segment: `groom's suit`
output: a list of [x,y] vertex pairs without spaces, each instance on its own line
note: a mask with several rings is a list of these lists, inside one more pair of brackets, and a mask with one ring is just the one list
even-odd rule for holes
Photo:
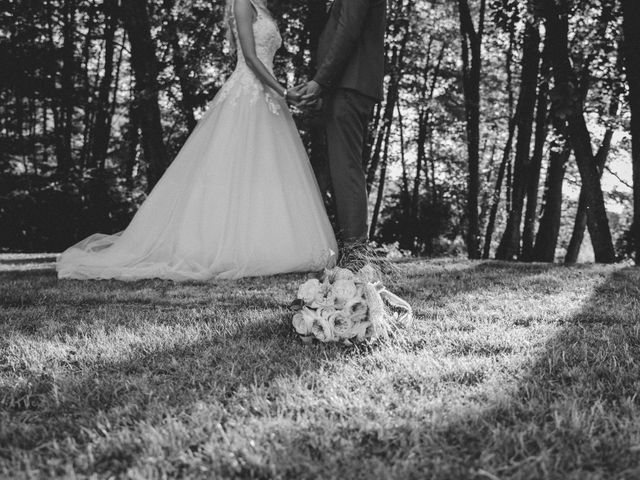
[[367,240],[367,198],[365,174],[362,164],[364,144],[374,105],[382,99],[384,71],[384,38],[386,18],[386,0],[335,0],[330,10],[328,19],[319,40],[318,55],[318,69],[314,80],[325,88],[324,112],[327,135],[329,165],[335,198],[341,239],[346,242]]

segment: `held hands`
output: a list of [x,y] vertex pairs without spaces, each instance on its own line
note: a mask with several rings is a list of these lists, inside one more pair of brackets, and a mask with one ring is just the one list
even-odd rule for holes
[[299,85],[287,91],[287,100],[296,107],[303,108],[308,108],[317,107],[322,92],[322,88],[318,83],[312,80],[304,84]]
[[287,89],[285,98],[288,104],[298,107],[302,99],[302,95],[303,93],[299,85],[293,88]]

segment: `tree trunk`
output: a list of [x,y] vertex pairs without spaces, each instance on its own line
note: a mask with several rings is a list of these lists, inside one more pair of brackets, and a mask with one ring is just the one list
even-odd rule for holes
[[622,0],[625,59],[625,66],[629,88],[629,99],[631,115],[632,154],[633,176],[634,212],[632,231],[632,235],[635,251],[635,259],[636,265],[640,265],[640,27],[640,3],[636,0]]
[[136,101],[139,115],[143,152],[147,166],[147,172],[148,190],[150,191],[161,177],[169,163],[166,148],[163,142],[160,112],[158,101],[158,63],[155,52],[155,46],[151,37],[150,24],[147,5],[147,0],[122,1],[122,9],[123,19],[131,47],[131,60],[136,82]]
[[480,186],[479,172],[480,154],[480,86],[482,66],[481,56],[486,6],[486,0],[480,0],[480,9],[477,30],[474,25],[469,7],[468,0],[458,0],[460,27],[462,39],[463,87],[465,102],[466,130],[467,136],[468,164],[467,216],[468,223],[466,239],[467,249],[469,258],[474,259],[480,258],[479,242],[479,224],[478,201]]
[[399,47],[394,45],[391,63],[391,77],[388,88],[382,121],[378,135],[374,151],[366,174],[367,194],[371,191],[381,157],[383,140],[392,123],[396,103],[399,97],[399,90],[403,67],[405,49],[408,38],[408,34],[406,28]]
[[134,94],[132,94],[129,103],[129,119],[125,134],[126,148],[126,152],[124,168],[124,174],[128,188],[133,188],[134,184],[134,175],[137,159],[138,146],[140,141],[139,134],[139,118],[138,105],[134,98]]
[[420,102],[423,106],[419,112],[418,131],[418,149],[416,169],[416,175],[414,180],[410,211],[410,221],[417,223],[418,217],[421,178],[421,174],[426,158],[425,144],[430,130],[429,126],[431,109],[431,103],[435,94],[435,90],[439,76],[445,49],[444,43],[441,47],[433,72],[430,87],[427,95],[427,73],[430,68],[428,64],[425,69],[423,91]]
[[565,135],[565,121],[556,115],[558,99],[553,102],[551,110],[552,123],[556,139],[551,146],[543,199],[542,213],[532,256],[532,261],[547,262],[553,262],[555,258],[555,252],[560,228],[562,207],[564,177],[567,163],[571,153],[571,149]]
[[[586,195],[581,187],[574,224],[574,226],[564,261],[565,265],[572,265],[577,262],[579,254],[584,237],[585,230],[587,226],[587,204]],[[601,159],[598,160],[599,165],[600,177],[602,176],[607,156],[603,155]]]
[[[95,98],[95,85],[91,82],[90,65],[92,57],[92,47],[94,39],[97,36],[94,30],[99,22],[96,21],[97,12],[98,8],[93,0],[87,2],[87,17],[85,21],[86,31],[82,33],[84,37],[80,59],[79,69],[83,74],[82,98],[77,98],[78,104],[82,99],[82,107],[84,110],[84,124],[82,146],[77,161],[83,170],[86,166],[91,166],[91,157],[96,114],[97,115],[95,102],[100,100]],[[105,69],[109,60],[105,57],[105,66],[100,69],[100,58],[102,51],[98,55],[98,68],[95,77],[95,84],[98,84],[99,72]],[[109,18],[105,15],[105,22]],[[97,109],[101,108],[98,104]]]
[[402,178],[401,193],[400,200],[403,217],[407,218],[409,210],[410,195],[409,192],[409,184],[405,152],[405,144],[404,127],[402,110],[400,105],[398,102],[397,106],[398,124],[400,140],[400,155],[402,171],[401,180]]
[[388,152],[390,137],[390,127],[387,132],[384,140],[385,144],[382,161],[378,189],[370,226],[369,238],[374,238],[382,203],[384,196],[384,192],[388,159]]
[[367,169],[366,182],[368,195],[370,193],[374,182],[382,154],[385,136],[387,131],[390,127],[393,118],[393,114],[395,107],[395,102],[398,95],[398,88],[397,81],[392,80],[392,81],[388,89],[382,121],[377,134],[374,149]]
[[482,255],[482,259],[489,259],[497,212],[500,203],[502,186],[506,173],[507,177],[506,195],[507,199],[507,211],[510,211],[510,196],[511,192],[510,185],[511,176],[510,159],[515,131],[516,124],[515,119],[514,105],[512,64],[513,60],[513,53],[515,42],[515,29],[511,28],[509,34],[509,41],[508,48],[506,52],[506,60],[505,65],[506,69],[508,102],[508,137],[505,145],[493,194],[491,198],[491,205],[485,235]]
[[365,147],[363,150],[362,166],[366,172],[370,162],[373,149],[378,137],[375,133],[380,131],[380,125],[383,108],[382,102],[378,102],[374,109],[373,118],[369,125],[369,133],[365,143]]
[[[490,185],[493,177],[494,169],[495,165],[494,165],[496,153],[497,145],[497,139],[494,139],[489,157],[487,164],[487,173],[486,177],[484,181],[486,185]],[[492,198],[488,190],[483,193],[481,202],[480,207],[479,219],[481,224],[484,223],[487,213],[490,208],[490,201]]]
[[75,28],[76,0],[68,0],[63,2],[62,13],[63,25],[62,32],[63,36],[62,59],[63,63],[60,82],[60,98],[61,104],[59,120],[57,158],[57,171],[63,178],[67,178],[69,172],[73,166],[72,149],[72,137],[74,98]]
[[549,83],[547,79],[550,69],[549,63],[545,60],[543,65],[541,74],[542,82],[539,87],[537,111],[536,116],[536,128],[534,146],[528,178],[527,189],[527,202],[526,206],[524,227],[522,241],[522,259],[530,262],[533,256],[535,225],[537,210],[538,193],[542,160],[548,132],[549,118],[548,106],[549,102]]
[[[320,2],[307,2],[308,7],[304,30],[307,34],[304,39],[298,54],[293,59],[297,76],[304,74],[305,56],[305,47],[310,55],[310,61],[308,65],[308,73],[316,70],[318,41],[324,24],[325,12],[325,5]],[[309,158],[321,191],[326,206],[331,209],[333,206],[329,196],[331,189],[331,183],[326,150],[326,138],[325,129],[319,118],[315,118],[309,126],[310,149]]]
[[22,94],[22,85],[17,84],[15,88],[15,110],[16,126],[15,130],[18,138],[18,144],[19,146],[18,151],[22,151],[22,159],[24,170],[24,175],[27,176],[29,172],[26,151],[26,140],[24,134],[24,98],[28,93]]
[[[581,188],[576,216],[571,238],[567,250],[564,263],[568,265],[575,264],[577,261],[587,225],[587,210],[586,195],[582,188]],[[600,178],[602,177],[611,147],[614,130],[610,125],[606,131],[601,145],[596,156],[596,162]],[[609,113],[612,117],[618,115],[619,103],[619,99],[614,92],[609,109]]]
[[509,120],[508,138],[503,152],[503,156],[501,161],[494,191],[486,230],[482,256],[483,259],[488,259],[490,255],[491,244],[494,231],[496,218],[501,196],[502,183],[503,183],[507,167],[508,160],[510,156],[515,132],[515,117]]
[[565,265],[572,265],[576,263],[578,258],[584,235],[587,224],[587,217],[586,196],[581,188],[573,230],[564,260]]
[[[420,188],[423,166],[426,162],[426,145],[428,133],[428,129],[429,115],[428,108],[420,108],[417,121],[417,137],[416,170],[413,185],[409,210],[408,219],[412,226],[416,224],[420,192]],[[415,234],[412,231],[411,235]]]
[[193,130],[197,123],[194,112],[196,106],[196,102],[190,78],[188,67],[183,50],[180,44],[179,34],[177,21],[173,12],[175,0],[164,0],[164,7],[167,11],[167,16],[166,25],[169,43],[171,45],[173,64],[174,70],[179,82],[181,94],[180,106],[186,122],[189,131]]
[[613,243],[605,208],[603,195],[595,159],[592,150],[590,136],[583,113],[584,105],[578,90],[579,85],[576,74],[573,69],[569,53],[568,26],[568,15],[559,11],[559,7],[555,4],[549,4],[546,21],[547,32],[554,47],[551,54],[555,83],[555,94],[564,101],[563,110],[567,112],[567,133],[574,152],[585,193],[588,213],[588,226],[594,250],[596,263],[612,263],[615,259]]
[[514,177],[511,208],[508,214],[507,225],[501,241],[496,253],[496,259],[511,260],[520,255],[520,231],[528,176],[530,164],[530,148],[536,99],[537,80],[539,71],[540,55],[539,47],[540,41],[540,36],[537,24],[529,22],[526,26],[524,41],[520,90],[516,118],[518,133],[514,163]]
[[105,30],[105,59],[104,72],[99,86],[97,111],[94,128],[90,166],[95,168],[104,166],[107,154],[111,130],[111,109],[110,96],[113,80],[115,44],[115,34],[118,22],[117,0],[106,0],[104,4],[105,13],[107,18],[107,24]]

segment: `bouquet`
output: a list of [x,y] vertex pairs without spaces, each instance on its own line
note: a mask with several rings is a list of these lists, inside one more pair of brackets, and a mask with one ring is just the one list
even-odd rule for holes
[[410,304],[387,290],[380,281],[376,281],[376,275],[372,267],[367,265],[355,273],[350,270],[338,267],[325,271],[321,279],[311,279],[300,285],[294,305],[293,326],[305,344],[311,341],[315,338],[322,342],[343,342],[350,343],[387,338],[395,325],[408,324],[412,319],[412,310]]

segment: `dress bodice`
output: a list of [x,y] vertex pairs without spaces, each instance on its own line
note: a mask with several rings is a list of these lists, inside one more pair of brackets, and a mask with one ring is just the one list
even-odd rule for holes
[[[278,95],[269,88],[264,86],[247,64],[240,44],[236,21],[233,15],[233,4],[229,17],[229,26],[237,50],[237,63],[234,71],[213,101],[214,106],[228,99],[235,104],[240,97],[248,97],[253,102],[263,99],[268,105],[272,113],[279,114],[283,103],[278,99]],[[273,66],[275,54],[282,44],[282,39],[276,22],[269,12],[263,0],[250,0],[255,9],[256,14],[253,24],[253,30],[256,53],[260,61],[273,73]]]
[[[276,53],[282,44],[282,39],[277,24],[269,12],[263,0],[250,0],[256,11],[256,15],[253,25],[253,29],[256,52],[257,56],[265,65],[269,70],[273,70],[273,61]],[[246,67],[246,64],[239,40],[236,22],[232,14],[231,19],[231,27],[237,50],[238,63],[236,69]]]

